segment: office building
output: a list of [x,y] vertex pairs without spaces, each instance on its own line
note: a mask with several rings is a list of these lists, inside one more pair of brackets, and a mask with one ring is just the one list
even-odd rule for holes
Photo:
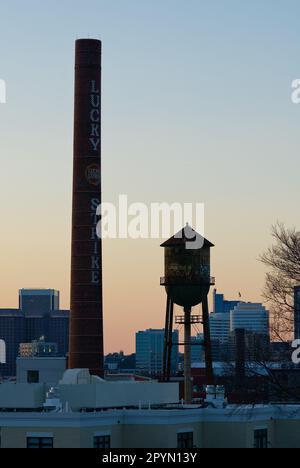
[[[153,376],[158,376],[162,374],[163,370],[163,362],[164,344],[165,330],[150,329],[145,331],[139,331],[136,335],[136,370]],[[173,331],[173,341],[174,345],[172,349],[171,366],[172,371],[176,373],[178,369],[178,345],[175,344],[179,342],[179,331]]]
[[44,357],[40,356],[28,357],[18,357],[16,361],[16,380],[18,384],[46,384],[50,386],[56,386],[63,377],[64,373],[66,370],[66,357],[55,357],[51,356],[47,358],[46,354]]
[[220,342],[220,344],[223,344],[228,342],[230,331],[230,313],[212,313],[210,316],[210,328],[211,338],[212,340],[216,340]]
[[[6,362],[0,365],[0,376],[5,377],[12,377],[16,376],[16,361],[21,343],[30,343],[43,337],[47,343],[57,343],[57,352],[59,356],[66,356],[68,351],[69,339],[69,310],[59,310],[59,292],[51,290],[37,290],[21,290],[19,294],[19,309],[0,309],[0,341],[5,342],[6,354]],[[53,307],[58,307],[58,309],[54,309]]]
[[269,314],[263,305],[258,303],[243,303],[241,302],[231,311],[230,316],[230,331],[233,332],[237,329],[245,329],[246,331],[263,335],[269,336]]
[[38,316],[49,313],[49,311],[59,310],[59,303],[60,297],[59,292],[54,290],[30,289],[21,289],[19,292],[19,310],[21,310],[25,316]]
[[[250,356],[253,356],[253,352],[258,349],[264,350],[265,355],[268,356],[269,350],[269,315],[263,304],[250,303],[246,303],[239,301],[226,301],[223,294],[218,294],[215,289],[213,297],[213,311],[210,315],[210,330],[212,342],[215,344],[215,357],[219,357],[217,360],[231,360],[235,354],[235,331],[239,329],[244,329],[245,333],[246,345],[249,349]],[[219,343],[219,354],[217,351],[217,343]]]
[[238,302],[237,300],[231,301],[225,300],[224,295],[225,294],[218,294],[216,288],[213,293],[213,313],[216,314],[230,314],[231,310],[232,310],[239,304],[240,300]]
[[197,362],[203,362],[205,358],[204,351],[205,351],[204,344],[204,336],[202,333],[198,333],[197,335],[191,338],[191,344],[192,342],[191,351],[191,361],[192,363]]
[[230,314],[233,309],[241,302],[239,301],[229,301],[224,299],[224,294],[218,294],[216,288],[213,293],[213,311],[210,315],[210,327],[211,339],[215,342],[219,342],[221,347],[227,343],[228,343],[230,334]]
[[246,361],[258,361],[256,360],[267,361],[270,357],[270,345],[269,322],[269,313],[262,304],[254,303],[239,303],[230,314],[230,326],[229,349],[230,357],[236,356],[236,332],[242,330],[244,331],[244,341],[245,357]]

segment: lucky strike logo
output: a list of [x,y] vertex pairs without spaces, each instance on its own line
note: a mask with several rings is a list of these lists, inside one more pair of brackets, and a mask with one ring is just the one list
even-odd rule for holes
[[99,186],[100,184],[100,169],[99,165],[95,164],[92,164],[86,168],[85,174],[87,182],[90,184],[95,186]]

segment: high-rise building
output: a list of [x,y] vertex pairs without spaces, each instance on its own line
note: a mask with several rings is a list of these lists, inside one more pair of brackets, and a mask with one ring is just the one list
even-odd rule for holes
[[211,338],[215,343],[219,342],[221,347],[228,342],[230,333],[230,314],[233,309],[239,304],[239,301],[229,301],[224,299],[224,294],[218,294],[216,288],[213,293],[213,311],[210,315],[210,328]]
[[[213,311],[210,315],[210,330],[212,342],[219,343],[219,360],[230,359],[235,355],[235,331],[241,329],[245,331],[246,343],[251,349],[251,356],[254,348],[260,346],[260,348],[266,350],[266,355],[269,348],[269,315],[265,308],[262,304],[248,303],[237,301],[229,301],[225,300],[224,295],[220,293],[219,295],[215,289],[213,297]],[[214,354],[217,356],[217,352]]]
[[210,315],[210,331],[212,340],[217,340],[222,344],[227,343],[228,341],[229,336],[230,332],[230,314],[228,313],[214,313]]
[[[69,325],[69,310],[59,310],[59,292],[52,290],[28,290],[19,291],[19,295],[20,309],[0,309],[0,339],[5,343],[6,353],[6,364],[0,364],[0,376],[11,377],[16,376],[16,361],[21,343],[29,343],[42,337],[48,342],[57,344],[59,356],[66,356],[68,349]],[[57,311],[54,307],[58,307]]]
[[205,360],[205,356],[204,351],[205,353],[204,344],[204,336],[202,333],[198,333],[195,337],[191,337],[191,344],[192,342],[191,351],[191,362],[193,363],[202,362]]
[[257,303],[245,303],[241,302],[231,311],[230,316],[230,331],[232,332],[238,329],[244,329],[247,331],[263,335],[269,335],[269,314],[265,307],[261,304]]
[[18,355],[19,348],[19,344],[25,341],[26,331],[26,324],[24,314],[18,309],[0,309],[0,338],[5,344],[5,363],[0,363],[0,376],[12,377],[16,375],[16,359]]
[[232,310],[238,305],[240,301],[235,300],[233,301],[229,301],[224,299],[224,294],[218,294],[216,288],[213,293],[213,313],[216,314],[230,314],[231,310]]
[[[161,375],[163,371],[163,362],[164,344],[165,330],[150,329],[145,331],[139,331],[136,335],[136,370],[151,375]],[[178,368],[178,345],[175,344],[179,342],[179,331],[173,331],[173,343],[175,343],[172,349],[171,362],[171,367],[172,371],[176,372]]]
[[300,339],[300,286],[298,286],[294,288],[294,313],[295,331],[295,340]]
[[245,358],[249,361],[261,359],[263,361],[269,360],[270,346],[269,321],[269,313],[262,304],[256,303],[239,303],[230,314],[230,343],[229,347],[231,355],[236,355],[236,332],[240,330],[244,330],[245,350]]
[[59,298],[60,300],[59,292],[55,290],[29,289],[21,289],[19,292],[19,309],[23,311],[26,316],[39,316],[42,314],[46,314],[50,311],[59,310]]

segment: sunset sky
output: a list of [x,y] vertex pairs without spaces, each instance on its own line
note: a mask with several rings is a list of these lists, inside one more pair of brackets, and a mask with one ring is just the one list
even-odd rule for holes
[[[54,288],[61,291],[63,308],[69,307],[74,65],[74,40],[83,37],[100,38],[103,42],[103,134],[102,157],[103,197],[105,201],[117,201],[119,194],[127,194],[130,202],[205,202],[205,236],[214,243],[212,275],[216,277],[218,290],[231,299],[236,299],[240,290],[245,301],[261,301],[265,271],[258,258],[271,242],[271,225],[278,220],[299,228],[300,106],[291,103],[291,82],[300,77],[299,0],[254,0],[248,3],[237,0],[92,0],[86,2],[71,0],[44,2],[36,0],[11,0],[0,5],[0,77],[7,83],[7,104],[0,104],[0,194],[1,232],[0,307],[17,307],[19,288],[34,287]],[[104,243],[105,350],[134,352],[134,334],[139,329],[163,327],[166,296],[158,281],[163,274],[163,251],[159,240],[111,240]]]

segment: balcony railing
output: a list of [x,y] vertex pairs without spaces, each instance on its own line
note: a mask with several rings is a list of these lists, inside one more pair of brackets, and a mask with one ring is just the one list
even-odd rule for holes
[[172,277],[161,277],[160,280],[160,285],[163,286],[174,286],[179,285],[177,286],[192,285],[207,285],[214,286],[215,284],[215,279],[214,277],[186,276],[174,276]]
[[[202,316],[196,315],[191,315],[188,323],[192,325],[197,324],[202,324],[203,322]],[[186,322],[186,317],[184,316],[176,316],[175,321],[176,324],[181,325],[185,324]]]

